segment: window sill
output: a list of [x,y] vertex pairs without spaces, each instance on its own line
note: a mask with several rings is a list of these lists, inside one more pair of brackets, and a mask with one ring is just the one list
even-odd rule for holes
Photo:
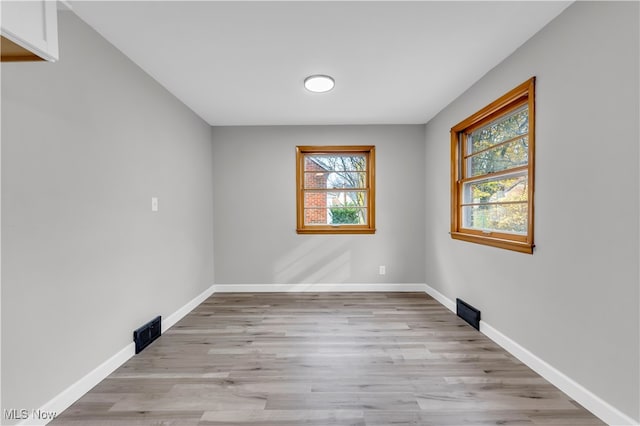
[[457,232],[451,232],[451,238],[454,239],[490,246],[510,250],[528,254],[533,254],[534,245],[526,242],[522,242],[502,239],[493,237],[475,235]]
[[305,228],[295,230],[299,234],[374,234],[376,231],[376,229],[366,228],[337,227],[326,227],[322,227],[314,228]]

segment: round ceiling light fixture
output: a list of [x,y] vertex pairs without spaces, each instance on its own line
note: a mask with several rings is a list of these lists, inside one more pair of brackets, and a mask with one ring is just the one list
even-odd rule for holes
[[335,82],[333,78],[327,75],[312,75],[305,78],[304,83],[305,88],[311,92],[320,93],[326,92],[332,90],[335,85]]

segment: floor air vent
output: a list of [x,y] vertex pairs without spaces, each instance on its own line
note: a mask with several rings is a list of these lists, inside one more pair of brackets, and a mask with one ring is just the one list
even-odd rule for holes
[[473,327],[479,330],[480,315],[480,311],[458,298],[457,297],[456,302],[457,315],[468,323]]
[[137,354],[145,348],[161,335],[161,317],[159,316],[151,321],[145,324],[133,332],[133,339],[135,343],[135,353]]

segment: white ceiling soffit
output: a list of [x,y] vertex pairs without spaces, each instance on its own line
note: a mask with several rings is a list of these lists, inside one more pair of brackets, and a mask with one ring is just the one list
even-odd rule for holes
[[[268,1],[71,1],[73,11],[211,125],[380,124],[425,123],[566,8],[572,2],[536,1],[461,2],[303,1],[274,2]],[[306,76],[325,73],[335,78],[335,89],[323,94],[307,92],[302,84]]]

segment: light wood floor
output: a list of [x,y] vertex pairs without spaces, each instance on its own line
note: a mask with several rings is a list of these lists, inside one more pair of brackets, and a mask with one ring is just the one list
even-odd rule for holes
[[51,425],[250,425],[254,426],[343,425],[363,426],[402,425],[593,425],[602,423],[582,407],[424,293],[264,293],[260,294],[215,294],[163,335],[159,340],[131,359],[63,413]]

